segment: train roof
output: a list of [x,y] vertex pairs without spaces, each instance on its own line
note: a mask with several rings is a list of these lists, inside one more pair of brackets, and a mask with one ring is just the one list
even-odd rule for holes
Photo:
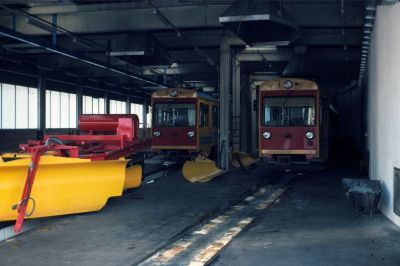
[[269,90],[318,90],[319,88],[317,83],[313,81],[309,80],[294,78],[280,78],[280,79],[263,82],[260,86],[260,91]]
[[218,100],[213,97],[212,96],[202,92],[198,92],[198,91],[192,89],[174,88],[169,88],[167,89],[163,89],[153,92],[152,97],[153,98],[198,98],[216,102]]

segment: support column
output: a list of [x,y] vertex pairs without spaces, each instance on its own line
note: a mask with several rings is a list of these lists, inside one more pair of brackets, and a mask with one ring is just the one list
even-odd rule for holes
[[240,145],[241,151],[247,152],[251,152],[251,133],[252,123],[252,107],[251,92],[250,88],[249,75],[241,74],[240,82],[241,86],[240,98],[241,100],[240,123]]
[[236,151],[241,150],[241,112],[242,114],[241,105],[241,70],[239,61],[232,58],[232,63],[233,67],[232,72],[232,121],[231,129],[232,133],[232,148]]
[[126,102],[126,114],[131,114],[131,98],[128,96],[127,95]]
[[219,83],[219,133],[218,158],[218,164],[221,169],[229,169],[229,155],[230,143],[229,139],[230,135],[230,120],[231,116],[230,99],[230,69],[231,65],[229,40],[228,37],[223,37],[221,41],[220,48],[220,54]]
[[38,78],[38,106],[37,110],[38,130],[38,139],[43,139],[43,137],[46,131],[46,92],[45,79],[41,78]]
[[79,119],[80,117],[83,113],[83,100],[82,89],[83,88],[79,87],[77,89],[77,99],[76,103],[77,107],[76,118],[76,127],[78,130],[79,126]]
[[105,110],[105,114],[110,114],[110,107],[109,96],[108,92],[105,92],[104,99],[105,99],[104,106]]

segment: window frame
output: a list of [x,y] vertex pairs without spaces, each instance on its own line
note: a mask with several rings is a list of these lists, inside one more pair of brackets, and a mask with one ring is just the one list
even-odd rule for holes
[[[261,109],[262,115],[261,114],[262,119],[262,123],[261,123],[263,127],[314,127],[318,125],[318,116],[317,112],[318,106],[317,96],[313,95],[303,95],[295,96],[291,95],[285,96],[281,95],[283,96],[264,96],[262,99],[262,111]],[[267,125],[265,119],[265,99],[268,98],[313,98],[314,100],[314,120],[312,125],[290,125],[292,124],[284,125]]]
[[[38,88],[17,84],[13,84],[4,82],[0,82],[0,130],[39,130],[38,118],[39,108],[38,92]],[[6,98],[8,97],[4,97],[4,93],[3,89],[4,85],[10,86],[10,95],[13,95],[11,100]],[[7,105],[8,111],[12,110],[11,114],[7,114],[9,113],[4,111]],[[9,115],[11,120],[5,119],[5,115]],[[6,122],[13,121],[8,125],[2,125]],[[31,114],[31,109],[32,105],[34,107],[33,114]],[[7,104],[3,104],[6,100]],[[36,97],[32,97],[31,93],[32,94]]]
[[200,101],[199,108],[199,127],[208,127],[209,125],[209,118],[210,120],[209,111],[209,103],[201,102]]
[[[196,102],[156,102],[155,102],[153,107],[152,105],[152,126],[157,127],[171,127],[175,128],[190,127],[196,127],[198,123],[197,122],[197,118],[198,116],[196,110],[197,110],[197,106]],[[160,104],[188,104],[193,105],[193,109],[195,113],[194,122],[195,122],[194,125],[173,126],[165,125],[159,125],[156,120],[157,116],[157,105],[159,105]]]

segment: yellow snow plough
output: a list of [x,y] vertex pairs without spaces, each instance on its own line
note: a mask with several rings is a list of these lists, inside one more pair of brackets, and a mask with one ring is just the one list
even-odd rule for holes
[[139,122],[136,115],[82,115],[79,122],[80,135],[65,135],[45,136],[43,141],[30,141],[26,144],[20,145],[21,151],[17,153],[8,153],[0,155],[0,221],[8,221],[17,220],[13,231],[20,232],[25,218],[35,218],[96,211],[101,210],[110,197],[120,196],[125,189],[141,186],[142,170],[140,164],[132,164],[131,158],[134,154],[150,145],[150,140],[139,140],[138,133]]

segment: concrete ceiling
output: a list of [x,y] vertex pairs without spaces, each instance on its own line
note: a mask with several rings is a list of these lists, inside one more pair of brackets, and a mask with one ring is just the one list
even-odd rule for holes
[[[290,45],[257,49],[252,48],[244,50],[246,44],[219,23],[219,16],[235,1],[231,0],[172,0],[100,1],[56,0],[3,0],[0,12],[0,26],[11,29],[35,39],[52,44],[51,23],[56,20],[58,31],[56,45],[75,54],[85,56],[148,78],[162,83],[177,84],[187,83],[191,85],[218,86],[219,45],[224,34],[230,35],[237,43],[237,58],[243,62],[243,69],[247,74],[268,73],[272,75],[300,76],[314,78],[323,83],[334,79],[346,84],[358,78],[366,1],[360,0],[284,0],[278,1],[293,18],[300,28],[300,38]],[[112,83],[136,90],[147,84],[123,75],[54,53],[50,50],[20,42],[6,37],[1,37],[2,58],[7,58],[8,63],[29,71],[38,71],[45,72],[49,75],[67,73],[83,78]]]

